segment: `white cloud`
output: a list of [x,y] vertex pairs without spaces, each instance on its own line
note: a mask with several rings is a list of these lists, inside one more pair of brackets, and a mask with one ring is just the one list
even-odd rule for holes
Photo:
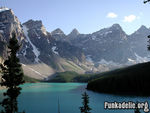
[[112,12],[111,12],[107,14],[107,18],[117,18],[118,16],[118,15]]
[[128,15],[130,16],[125,16],[123,21],[126,22],[133,22],[137,17],[134,15]]

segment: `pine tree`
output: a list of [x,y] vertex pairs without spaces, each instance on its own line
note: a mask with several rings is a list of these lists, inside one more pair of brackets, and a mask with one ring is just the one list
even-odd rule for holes
[[144,3],[150,2],[150,0],[144,0]]
[[16,55],[20,47],[18,43],[18,39],[17,41],[16,36],[14,32],[12,35],[12,38],[10,38],[8,47],[8,56],[7,60],[5,60],[3,64],[1,64],[2,75],[2,79],[0,84],[1,86],[5,86],[7,89],[8,90],[4,93],[3,94],[5,98],[3,100],[0,104],[1,104],[4,109],[4,110],[0,112],[4,113],[18,113],[18,109],[17,104],[18,106],[17,98],[21,92],[21,88],[22,87],[18,86],[24,83],[23,77],[24,75],[22,70],[21,65],[19,62],[19,60]]
[[91,113],[90,110],[93,110],[89,107],[88,103],[89,105],[89,97],[85,91],[84,94],[82,94],[83,103],[82,101],[83,106],[81,107],[80,108],[81,113]]
[[135,108],[136,106],[134,113],[141,113],[138,108],[138,103],[137,101]]
[[138,108],[134,110],[136,111],[133,113],[141,113]]
[[148,48],[149,51],[150,49],[150,35],[147,37],[149,38],[148,42],[149,44],[147,48]]
[[[149,51],[150,49],[150,35],[147,37],[149,38],[148,42],[149,44],[147,48],[148,48]],[[144,0],[144,4],[145,4],[149,2],[150,2],[150,0]]]

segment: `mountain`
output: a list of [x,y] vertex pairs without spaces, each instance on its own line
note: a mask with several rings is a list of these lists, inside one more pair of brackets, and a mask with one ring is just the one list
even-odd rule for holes
[[56,72],[73,71],[75,71],[79,73],[84,73],[90,69],[92,67],[88,66],[87,66],[84,54],[80,48],[74,46],[67,42],[63,42],[56,39],[55,38],[54,33],[55,35],[59,32],[61,34],[60,30],[58,29],[54,32],[51,33],[47,32],[43,24],[42,25],[42,21],[38,21],[30,20],[22,24],[19,21],[11,9],[6,9],[5,11],[3,7],[3,11],[0,12],[0,46],[2,51],[1,53],[1,57],[6,58],[7,58],[7,50],[6,45],[12,32],[16,32],[18,40],[21,45],[20,51],[19,51],[17,55],[20,59],[25,74],[33,78],[40,79],[47,79]]
[[96,64],[103,64],[103,61],[112,62],[122,64],[128,62],[128,59],[133,59],[135,60],[136,58],[132,51],[130,47],[130,43],[129,43],[127,34],[124,32],[119,24],[115,24],[111,26],[112,27],[102,29],[98,31],[91,34],[84,35],[82,34],[77,36],[76,38],[72,39],[68,39],[72,44],[82,49],[83,49],[84,52],[88,61],[92,62]]
[[25,74],[33,78],[40,79],[49,79],[54,74],[58,72],[73,71],[81,74],[86,73],[97,73],[121,67],[144,62],[149,61],[148,57],[150,53],[147,50],[147,37],[150,33],[150,29],[143,26],[131,35],[127,35],[123,30],[119,24],[115,24],[107,28],[102,29],[96,32],[89,34],[82,34],[75,28],[67,35],[59,28],[51,32],[48,32],[40,20],[29,20],[22,25],[11,9],[7,8],[0,8],[0,53],[1,61],[7,57],[7,49],[6,44],[8,44],[9,38],[13,31],[15,32],[21,46],[20,50],[17,55],[20,59]]
[[9,39],[8,38],[13,31],[17,34],[19,42],[20,40],[24,40],[24,39],[22,31],[21,24],[18,19],[14,14],[12,10],[7,8],[1,8],[0,11],[0,55],[6,57],[6,51],[3,50],[6,49],[5,46],[5,42],[8,42]]
[[82,49],[84,52],[87,60],[94,63],[96,65],[103,65],[105,64],[107,66],[114,67],[123,65],[121,64],[126,65],[144,62],[149,61],[149,59],[148,58],[150,53],[149,52],[147,49],[147,44],[148,39],[147,37],[150,33],[150,29],[146,28],[145,26],[141,26],[137,31],[130,35],[128,35],[124,32],[119,24],[115,24],[111,26],[112,27],[102,29],[98,31],[91,34],[80,34],[75,38],[68,38],[68,41],[72,43],[71,44],[76,46]]
[[129,36],[129,40],[132,50],[137,54],[142,57],[149,56],[149,51],[147,49],[148,41],[147,43],[148,39],[147,36],[150,35],[150,29],[142,25],[139,29]]
[[70,32],[72,33],[68,34],[68,38],[74,39],[75,38],[80,34],[78,30],[75,28]]
[[56,39],[54,40],[65,40],[66,35],[64,33],[60,28],[58,28],[51,32],[52,36]]
[[[73,46],[66,42],[57,41],[57,38],[56,40],[54,36],[53,38],[54,32],[50,34],[51,33],[46,32],[46,31],[41,21],[37,21],[29,20],[29,21],[23,24],[23,29],[24,33],[27,38],[27,42],[31,45],[33,49],[32,52],[34,52],[35,56],[35,59],[32,61],[37,63],[39,62],[43,62],[49,65],[51,65],[50,62],[46,62],[49,60],[57,60],[57,57],[65,58],[65,59],[73,61],[77,63],[78,62],[84,62],[84,55],[80,49],[74,46]],[[57,30],[55,33],[57,34],[56,32],[60,32]],[[30,58],[29,59],[29,60],[33,58],[34,57]],[[25,56],[29,56],[31,55],[27,55]],[[62,33],[61,31],[60,35]],[[27,51],[26,53],[28,53]]]

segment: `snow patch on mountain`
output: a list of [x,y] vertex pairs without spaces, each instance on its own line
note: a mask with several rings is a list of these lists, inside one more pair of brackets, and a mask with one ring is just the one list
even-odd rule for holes
[[47,38],[47,42],[50,43],[50,42]]
[[37,30],[33,30],[37,38],[40,39],[41,38],[40,35],[35,31]]
[[[128,58],[128,62],[125,63],[125,65],[131,65],[139,63],[142,63],[150,61],[150,57],[142,57],[138,55],[135,53],[136,59],[134,60],[130,58]],[[102,59],[97,63],[109,66],[111,65],[112,66],[121,66],[124,65],[116,62],[110,61],[108,61],[104,60],[106,59]]]
[[93,63],[93,61],[91,57],[91,55],[87,55],[86,58],[86,60],[92,63]]
[[60,54],[56,51],[57,47],[55,46],[53,46],[52,49],[53,53],[57,54],[58,55]]
[[92,40],[96,40],[96,36],[93,35],[92,38]]
[[111,31],[107,31],[106,33],[105,31],[105,36],[113,32]]
[[134,60],[130,58],[128,58],[128,61],[131,62],[136,63],[135,60]]
[[0,30],[0,33],[4,33],[4,31],[2,30]]
[[35,29],[33,30],[37,37],[39,36]]
[[39,63],[38,62],[40,61],[38,57],[40,55],[40,51],[38,51],[38,50],[35,46],[31,41],[28,35],[28,30],[29,30],[24,24],[23,26],[23,30],[28,42],[30,43],[33,49],[33,51],[36,57],[35,60],[35,62]]
[[6,11],[11,9],[4,7],[2,7],[1,9],[0,7],[0,12]]
[[132,65],[137,64],[137,61],[130,58],[128,58],[128,61],[124,64],[128,65]]
[[142,57],[135,53],[136,59],[136,63],[141,63],[150,61],[150,58],[146,57]]
[[105,59],[101,59],[98,63],[100,64],[111,65],[116,66],[121,65],[112,61],[106,61]]
[[41,39],[40,35],[39,37],[38,35],[38,39]]

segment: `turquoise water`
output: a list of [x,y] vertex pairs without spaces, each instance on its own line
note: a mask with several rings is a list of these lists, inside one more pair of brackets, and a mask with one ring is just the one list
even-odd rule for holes
[[[19,103],[19,107],[20,111],[26,110],[26,113],[58,113],[58,99],[59,97],[60,108],[60,112],[63,113],[80,113],[79,107],[82,105],[81,95],[85,90],[86,84],[74,83],[28,83],[21,86],[23,89],[21,94],[18,99]],[[125,102],[132,101],[137,102],[135,101],[144,102],[150,100],[149,97],[128,97],[111,95],[105,94],[101,94],[90,91],[87,91],[88,94],[90,98],[90,106],[92,109],[91,113],[134,113],[134,110],[105,110],[104,107],[104,101],[109,101],[111,102],[116,101],[120,102],[127,101]],[[0,94],[0,100],[3,98],[2,93],[3,92],[1,89]]]

